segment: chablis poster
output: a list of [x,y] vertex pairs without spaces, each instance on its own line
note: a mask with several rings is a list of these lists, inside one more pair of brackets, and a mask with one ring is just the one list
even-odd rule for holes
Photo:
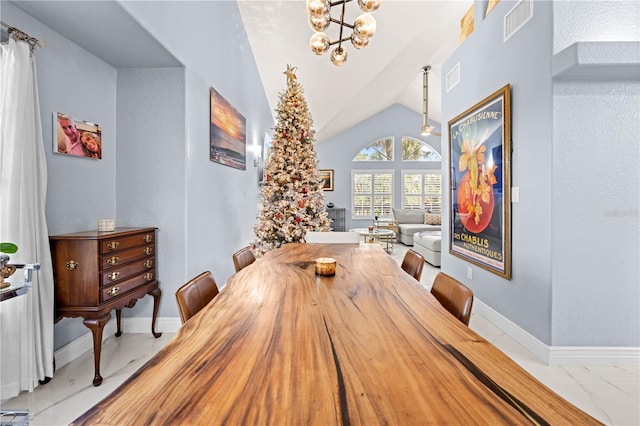
[[510,178],[511,134],[510,113],[510,85],[506,85],[453,119],[449,123],[450,181],[450,233],[449,250],[451,254],[466,260],[507,279],[511,278]]

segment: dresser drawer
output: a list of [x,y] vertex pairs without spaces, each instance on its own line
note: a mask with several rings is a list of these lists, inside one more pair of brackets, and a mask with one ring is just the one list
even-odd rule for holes
[[154,270],[155,257],[145,259],[139,259],[129,263],[117,266],[108,270],[101,271],[100,276],[100,285],[103,286],[114,284],[122,280],[139,273]]
[[100,269],[109,269],[121,265],[137,258],[152,257],[155,252],[155,246],[151,244],[122,251],[101,256],[100,263]]
[[150,271],[140,274],[118,283],[101,288],[101,302],[105,302],[118,297],[142,285],[155,280],[155,270],[150,270]]
[[100,254],[111,253],[137,246],[155,242],[154,231],[143,233],[137,235],[108,239],[100,241]]

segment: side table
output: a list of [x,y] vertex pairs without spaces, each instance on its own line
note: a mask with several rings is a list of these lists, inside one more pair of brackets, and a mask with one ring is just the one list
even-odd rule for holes
[[393,231],[395,235],[393,237],[393,242],[397,242],[397,237],[399,233],[399,229],[398,222],[396,221],[393,221],[389,222],[378,222],[377,224],[377,228],[380,229],[384,229]]

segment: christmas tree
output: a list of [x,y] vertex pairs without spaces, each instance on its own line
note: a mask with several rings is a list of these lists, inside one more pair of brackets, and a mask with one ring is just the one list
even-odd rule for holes
[[304,242],[306,231],[329,231],[329,225],[322,188],[324,183],[319,174],[314,148],[314,132],[312,122],[302,88],[295,75],[296,68],[286,65],[287,87],[285,91],[280,93],[277,110],[277,124],[274,130],[273,142],[265,162],[264,170],[265,176],[262,188],[261,207],[257,218],[258,222],[254,229],[257,237],[254,243],[255,253],[259,256],[284,244],[294,242]]

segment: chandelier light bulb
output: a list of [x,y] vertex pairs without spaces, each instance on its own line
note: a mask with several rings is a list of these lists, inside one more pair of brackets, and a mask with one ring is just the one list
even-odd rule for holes
[[311,27],[314,31],[321,32],[325,30],[329,27],[330,23],[330,15],[327,14],[320,17],[316,17],[312,16],[309,17],[309,23]]
[[342,47],[338,46],[332,52],[330,58],[333,64],[337,66],[339,66],[346,62],[347,58],[347,53]]
[[358,38],[363,39],[367,39],[373,37],[376,30],[376,22],[372,15],[366,13],[359,16],[354,22],[354,32]]
[[362,38],[358,37],[355,33],[352,33],[351,38],[351,42],[353,46],[357,49],[362,49],[366,47],[369,44],[370,38]]
[[310,47],[313,52],[317,55],[321,55],[327,52],[330,46],[330,41],[328,36],[324,33],[320,32],[315,32],[312,36],[310,40]]
[[319,18],[330,13],[330,2],[327,0],[307,0],[306,6],[309,16]]
[[358,0],[358,4],[361,10],[364,12],[368,13],[372,13],[376,11],[380,6],[382,4],[382,0]]

